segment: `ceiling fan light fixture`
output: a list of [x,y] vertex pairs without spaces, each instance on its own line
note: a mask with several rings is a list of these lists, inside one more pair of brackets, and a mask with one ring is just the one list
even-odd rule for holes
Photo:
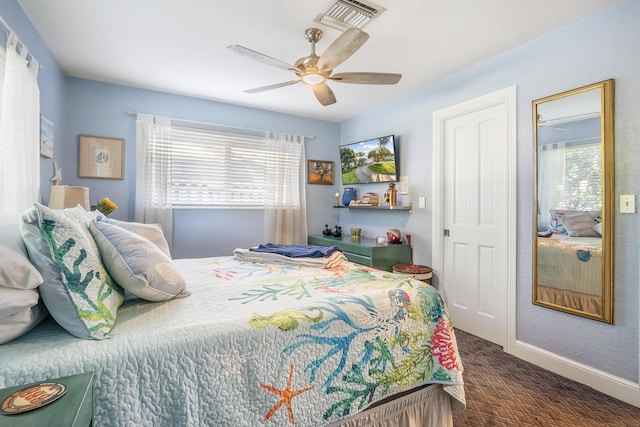
[[313,73],[308,73],[303,75],[302,77],[302,81],[308,84],[314,85],[322,83],[326,80],[324,75],[317,73],[311,72]]

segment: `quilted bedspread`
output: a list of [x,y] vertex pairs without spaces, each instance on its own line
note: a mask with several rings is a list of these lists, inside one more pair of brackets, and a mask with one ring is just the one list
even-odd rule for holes
[[462,366],[446,308],[438,292],[421,281],[353,264],[326,269],[297,266],[258,264],[238,261],[230,257],[174,260],[186,279],[192,296],[160,303],[130,300],[119,309],[111,339],[96,341],[76,339],[49,319],[21,338],[0,347],[0,388],[95,370],[94,426],[320,426],[360,412],[374,402],[422,384],[439,383],[452,395],[454,411],[464,408]]

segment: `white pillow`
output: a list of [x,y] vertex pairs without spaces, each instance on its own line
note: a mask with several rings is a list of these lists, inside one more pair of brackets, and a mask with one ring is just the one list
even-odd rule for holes
[[599,222],[593,226],[593,230],[600,236],[602,235],[602,222]]
[[13,315],[33,306],[37,304],[39,300],[39,294],[37,290],[29,289],[18,289],[8,288],[0,286],[0,319]]
[[26,247],[20,234],[18,223],[11,225],[0,225],[0,286],[21,289],[33,289],[39,286],[43,281],[42,276],[29,260]]
[[109,273],[117,283],[130,293],[149,301],[165,301],[173,298],[189,295],[184,278],[168,256],[154,244],[145,238],[118,226],[102,221],[96,221],[90,225],[90,230],[98,246],[103,261]]
[[8,342],[21,336],[29,331],[43,320],[47,316],[47,311],[41,302],[31,307],[26,308],[17,313],[7,317],[0,319],[0,345]]
[[148,224],[132,222],[121,221],[105,217],[100,220],[109,224],[116,225],[129,231],[145,238],[153,243],[164,253],[171,259],[171,255],[168,243],[159,224]]
[[580,213],[566,214],[560,217],[561,223],[567,231],[568,235],[574,237],[597,237],[598,235],[594,229],[595,224],[593,218],[586,212],[578,212]]

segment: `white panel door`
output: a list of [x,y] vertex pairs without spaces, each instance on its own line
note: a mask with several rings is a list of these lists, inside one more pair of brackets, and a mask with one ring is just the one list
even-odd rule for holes
[[443,282],[449,309],[454,326],[500,345],[504,346],[506,341],[507,291],[507,247],[506,242],[508,171],[508,132],[506,107],[503,103],[468,113],[446,120],[444,127],[444,227]]

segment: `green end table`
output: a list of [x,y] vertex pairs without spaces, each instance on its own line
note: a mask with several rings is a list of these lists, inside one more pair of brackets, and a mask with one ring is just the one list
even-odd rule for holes
[[26,387],[43,382],[57,382],[67,386],[67,392],[57,400],[39,408],[19,414],[9,415],[0,414],[0,426],[25,427],[29,426],[40,427],[54,424],[60,427],[89,427],[92,422],[94,373],[90,372],[61,378],[50,379],[0,390],[0,404],[13,393]]

